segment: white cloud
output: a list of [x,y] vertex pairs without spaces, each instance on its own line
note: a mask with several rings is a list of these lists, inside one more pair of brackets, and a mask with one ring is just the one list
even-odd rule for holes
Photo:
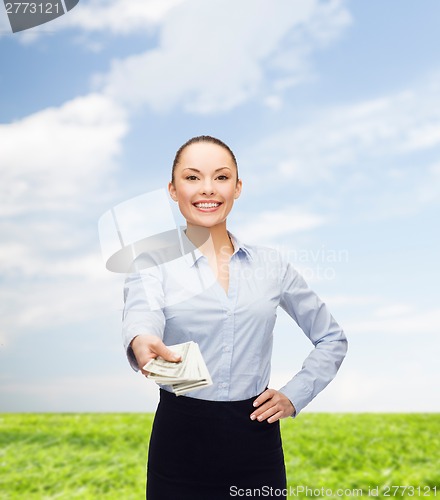
[[[381,307],[372,312],[372,316],[377,318],[350,321],[346,321],[344,325],[346,330],[354,334],[380,333],[387,334],[403,335],[408,334],[419,336],[427,334],[440,334],[440,310],[436,309],[432,309],[423,311],[414,311],[411,306],[404,305],[392,305],[388,309]],[[402,314],[396,313],[399,308]]]
[[1,294],[2,304],[7,304],[2,313],[2,341],[9,343],[19,331],[30,332],[57,324],[67,324],[93,317],[100,308],[121,306],[111,294],[116,288],[109,286],[113,278],[105,269],[99,253],[97,233],[97,207],[115,194],[116,188],[111,180],[128,126],[127,118],[123,110],[107,97],[95,93],[72,100],[57,108],[49,108],[7,125],[0,125],[0,140],[2,148],[0,195],[2,202],[0,206],[2,239],[0,243],[0,270],[3,280]]
[[378,294],[372,295],[333,295],[329,294],[326,301],[332,308],[337,309],[345,317],[344,324],[344,329],[354,335],[373,334],[377,333],[387,335],[411,334],[418,335],[440,333],[440,310],[433,308],[424,308],[414,302],[398,302],[392,301],[386,296]]
[[[340,320],[349,341],[348,353],[334,381],[307,407],[305,411],[353,412],[372,411],[439,411],[440,399],[431,397],[438,385],[440,374],[437,361],[440,347],[438,341],[439,311],[417,309],[413,303],[390,302],[382,295],[360,295],[344,296],[330,295],[325,301]],[[280,310],[274,337],[273,369],[270,386],[279,389],[300,370],[304,359],[313,347],[287,314]],[[356,318],[350,322],[348,315]],[[345,312],[341,307],[346,306]]]
[[283,102],[280,96],[276,95],[269,95],[269,96],[265,98],[263,102],[268,108],[273,110],[276,111],[282,108],[283,104]]
[[[106,271],[98,253],[86,255],[84,250],[70,258],[57,258],[51,261],[50,257],[15,263],[15,271],[4,276],[3,286],[0,292],[0,300],[4,306],[0,312],[2,324],[1,341],[6,345],[18,341],[19,334],[32,335],[48,329],[68,327],[73,324],[77,325],[106,315],[110,316],[114,314],[118,322],[123,304],[122,298],[123,276],[110,273]],[[33,265],[33,275],[26,274],[30,269]],[[3,267],[13,264],[6,261]]]
[[128,126],[123,110],[108,98],[97,94],[91,94],[67,102],[58,108],[49,108],[7,125],[0,125],[0,139],[2,150],[0,195],[1,201],[0,214],[10,216],[40,210],[61,210],[77,208],[82,195],[87,195],[92,191],[99,195],[102,184],[115,166],[115,161],[121,149],[121,142],[127,131]]
[[[434,412],[440,411],[440,399],[431,397],[436,388],[436,381],[431,372],[425,370],[423,365],[416,361],[409,364],[399,363],[396,359],[391,369],[376,363],[372,371],[371,365],[359,363],[360,359],[358,355],[355,359],[346,359],[335,378],[304,410],[304,412]],[[275,369],[272,374],[269,386],[279,390],[295,374],[291,371],[280,371]],[[348,356],[354,355],[349,349]],[[356,367],[357,362],[362,365]]]
[[436,388],[436,384],[431,374],[424,371],[423,366],[414,363],[403,367],[394,367],[394,373],[390,373],[387,367],[380,367],[376,365],[374,370],[366,368],[362,369],[351,366],[347,368],[343,364],[340,372],[329,386],[312,401],[305,411],[354,412],[436,412],[440,411],[440,399],[431,397]]
[[[440,203],[440,179],[438,163],[432,164],[432,152],[440,149],[440,74],[434,74],[415,85],[413,89],[355,104],[334,106],[309,112],[309,121],[298,126],[283,128],[265,139],[249,146],[241,155],[245,160],[240,166],[249,192],[259,199],[264,192],[267,196],[290,196],[293,192],[299,196],[305,207],[313,207],[318,213],[325,211],[332,216],[339,209],[344,209],[344,216],[350,216],[351,211],[362,219],[380,219],[417,213],[431,204]],[[344,205],[347,199],[351,202],[350,207]]]
[[338,312],[338,316],[344,316],[344,330],[354,335],[376,334],[391,335],[417,335],[440,334],[440,310],[433,308],[424,308],[414,302],[397,302],[391,301],[385,296],[379,294],[375,295],[333,295],[329,294],[326,301],[332,309]]
[[378,318],[389,318],[406,316],[414,311],[414,306],[410,304],[405,304],[397,303],[395,304],[391,304],[381,307],[377,308],[373,313],[374,316]]
[[429,166],[427,170],[427,175],[422,180],[416,188],[414,194],[414,201],[419,205],[424,205],[429,204],[433,202],[440,202],[440,163],[436,163]]
[[[420,88],[415,92],[402,92],[396,95],[352,105],[345,105],[322,110],[314,119],[300,127],[281,130],[261,143],[254,152],[255,157],[273,157],[281,179],[293,179],[304,184],[331,179],[337,168],[357,165],[366,158],[372,159],[387,155],[398,155],[434,147],[440,145],[440,106],[433,105],[436,101],[440,105],[438,95],[429,93],[426,88]],[[263,184],[267,179],[260,179]]]
[[176,106],[182,106],[186,111],[203,114],[229,110],[262,92],[273,94],[280,80],[290,79],[289,85],[297,83],[309,74],[307,59],[310,52],[323,44],[327,44],[343,31],[350,22],[350,18],[341,1],[333,0],[324,3],[316,0],[304,0],[296,2],[294,8],[289,0],[276,0],[269,2],[262,0],[244,0],[237,2],[230,0],[189,0],[183,4],[171,10],[165,18],[161,29],[159,45],[156,49],[113,62],[111,72],[96,79],[96,85],[104,88],[108,95],[132,106],[146,104],[157,111],[169,110]]
[[[33,43],[46,33],[69,29],[81,30],[82,39],[91,49],[95,47],[102,48],[101,43],[90,36],[97,33],[117,35],[129,35],[135,33],[143,33],[155,30],[172,9],[188,0],[132,0],[128,2],[124,0],[82,0],[77,6],[64,15],[50,22],[50,27],[44,24],[31,29],[17,33],[13,35],[17,40],[25,44]],[[9,22],[6,15],[0,15],[0,38],[2,33],[12,33]]]
[[279,210],[258,212],[258,219],[253,213],[250,222],[243,221],[240,225],[239,229],[240,239],[247,242],[270,242],[280,236],[294,232],[305,231],[313,229],[323,224],[325,220],[324,216],[306,212],[299,207],[291,206],[286,206]]
[[376,304],[383,300],[380,296],[360,295],[332,295],[328,297],[329,303],[333,306],[337,307],[341,307],[350,306],[348,307],[357,306],[363,306],[367,305]]
[[149,28],[158,24],[168,15],[169,11],[187,0],[131,0],[128,2],[125,0],[93,0],[86,2],[82,0],[79,5],[62,18],[60,18],[60,28],[67,28],[71,27],[80,29],[87,32],[93,32],[98,31],[115,34],[129,34]]

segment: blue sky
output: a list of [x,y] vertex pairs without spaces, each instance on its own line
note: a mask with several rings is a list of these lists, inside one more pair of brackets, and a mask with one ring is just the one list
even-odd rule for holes
[[[349,353],[336,379],[304,411],[440,411],[438,278],[440,181],[440,59],[438,54],[440,5],[437,1],[411,2],[287,0],[255,1],[136,0],[82,1],[71,12],[44,26],[12,35],[4,10],[0,5],[0,225],[0,411],[153,411],[157,400],[156,386],[131,370],[123,353],[120,331],[123,276],[106,271],[100,252],[97,223],[101,214],[120,202],[167,185],[175,150],[192,135],[212,134],[226,141],[236,153],[244,190],[228,220],[228,228],[244,241],[282,247],[313,288],[324,299],[349,338]],[[311,345],[289,317],[280,311],[275,331],[272,386],[280,387],[298,371]]]

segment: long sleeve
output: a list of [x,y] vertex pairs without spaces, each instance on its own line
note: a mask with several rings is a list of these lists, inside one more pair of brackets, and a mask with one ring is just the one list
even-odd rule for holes
[[280,391],[290,399],[296,410],[295,417],[321,391],[325,388],[335,376],[347,352],[348,343],[345,334],[330,313],[325,303],[312,291],[299,273],[287,262],[283,260],[281,271],[281,288],[280,305],[296,322],[313,344],[314,348],[304,361],[302,368]]
[[162,339],[165,325],[165,318],[163,313],[164,297],[160,269],[157,267],[127,275],[124,287],[124,306],[122,318],[122,330],[123,344],[130,364],[134,370],[138,371],[139,368],[130,344],[134,337],[140,334],[150,334],[155,335]]

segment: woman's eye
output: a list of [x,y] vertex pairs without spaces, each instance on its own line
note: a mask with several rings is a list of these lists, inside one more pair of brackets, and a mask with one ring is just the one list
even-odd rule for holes
[[[198,180],[198,177],[194,175],[189,175],[184,178],[187,180],[193,181],[194,180]],[[216,178],[219,180],[227,180],[229,177],[226,175],[220,175]]]

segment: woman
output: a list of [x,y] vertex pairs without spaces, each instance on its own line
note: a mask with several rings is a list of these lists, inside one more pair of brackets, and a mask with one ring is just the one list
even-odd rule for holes
[[[124,340],[128,357],[134,369],[148,375],[143,368],[148,361],[158,356],[170,361],[180,360],[167,346],[192,340],[198,343],[212,378],[212,385],[178,397],[172,393],[170,387],[162,386],[150,440],[147,479],[147,500],[222,500],[236,496],[286,498],[286,478],[279,423],[280,418],[294,417],[333,379],[347,351],[346,337],[323,303],[277,250],[265,247],[245,244],[226,229],[227,218],[242,188],[235,156],[226,144],[211,136],[200,136],[190,140],[177,151],[168,190],[188,223],[182,236],[185,245],[194,251],[170,266],[164,264],[129,275],[126,280],[123,325]],[[298,373],[280,390],[268,389],[273,330],[278,305],[282,307],[297,323],[315,346]]]

